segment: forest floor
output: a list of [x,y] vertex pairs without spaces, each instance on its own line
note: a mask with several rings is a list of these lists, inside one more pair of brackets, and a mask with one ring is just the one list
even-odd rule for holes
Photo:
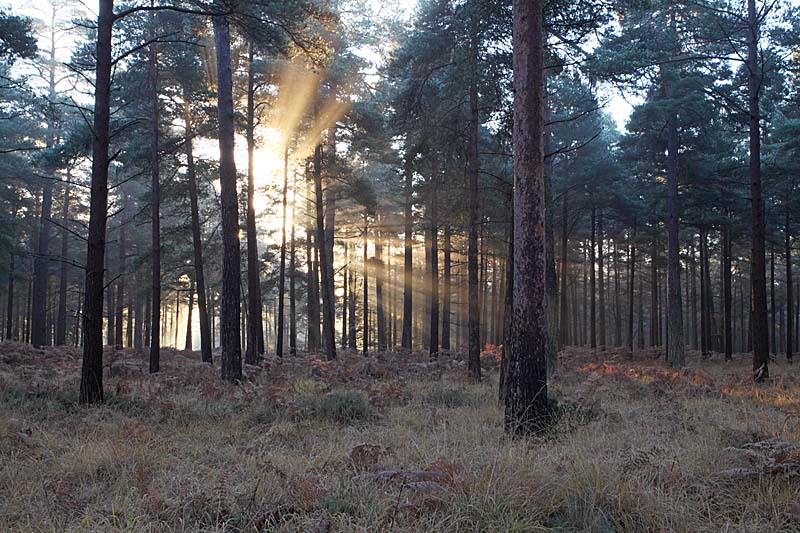
[[730,363],[717,354],[706,360],[690,352],[686,370],[669,371],[654,351],[627,358],[612,349],[594,355],[587,350],[565,349],[550,389],[559,402],[560,418],[545,437],[515,440],[504,435],[497,397],[498,359],[490,351],[483,355],[484,383],[470,383],[463,360],[444,356],[432,364],[425,354],[344,355],[330,363],[311,356],[267,358],[259,367],[246,367],[247,381],[238,387],[227,384],[194,353],[163,351],[161,374],[149,376],[144,356],[128,351],[107,351],[106,404],[85,409],[77,405],[80,353],[72,348],[37,350],[23,344],[0,344],[0,531],[397,531],[461,532],[470,531],[686,531],[800,531],[800,369],[777,358],[768,383],[756,387],[750,382],[750,357],[740,354]]

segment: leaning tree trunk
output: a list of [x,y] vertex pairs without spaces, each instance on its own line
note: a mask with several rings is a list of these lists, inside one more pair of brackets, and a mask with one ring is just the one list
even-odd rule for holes
[[548,409],[546,357],[548,346],[547,305],[545,263],[545,208],[543,134],[544,129],[543,112],[544,95],[543,0],[513,0],[514,127],[514,290],[513,294],[511,347],[505,381],[506,396],[505,407],[505,426],[507,431],[519,434],[526,434],[542,429]]
[[236,169],[234,155],[234,124],[235,118],[233,105],[230,36],[229,22],[225,16],[214,16],[213,22],[217,60],[219,140],[220,152],[220,182],[221,194],[223,251],[222,266],[222,300],[220,316],[220,328],[222,349],[221,372],[222,378],[232,382],[240,382],[242,375],[240,333],[240,261],[239,218],[236,185]]
[[256,364],[260,355],[264,353],[264,338],[262,314],[260,279],[254,200],[255,196],[254,171],[254,160],[255,140],[254,136],[255,120],[254,54],[253,45],[250,43],[248,55],[247,98],[247,111],[246,136],[248,160],[247,210],[246,215],[247,253],[247,292],[248,304],[247,321],[248,329],[245,362],[249,364]]
[[83,334],[84,340],[79,403],[90,404],[103,401],[102,362],[103,348],[102,344],[105,241],[108,203],[108,163],[111,73],[112,64],[111,53],[111,36],[114,19],[113,0],[99,0],[99,7],[97,29],[95,84],[95,99],[93,123],[92,160],[89,229],[87,246],[85,296],[83,314]]
[[198,190],[195,164],[193,154],[193,144],[194,132],[191,121],[190,92],[184,87],[184,117],[186,141],[185,147],[187,159],[187,177],[189,188],[191,211],[191,219],[195,277],[201,341],[201,358],[203,362],[213,363],[211,333],[208,309],[205,276],[205,268],[202,247],[201,225],[199,214]]

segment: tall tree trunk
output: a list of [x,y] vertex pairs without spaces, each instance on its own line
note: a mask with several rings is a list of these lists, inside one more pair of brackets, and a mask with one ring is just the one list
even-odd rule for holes
[[306,189],[308,220],[308,225],[306,231],[307,279],[307,322],[308,330],[306,344],[306,351],[315,352],[319,351],[321,340],[320,327],[319,282],[317,263],[318,238],[316,238],[316,207],[313,202],[314,193],[313,176],[309,173]]
[[369,278],[368,241],[368,218],[366,212],[364,215],[364,242],[363,287],[363,346],[362,344],[363,355],[367,356],[369,345],[369,299],[368,295],[369,291],[369,286],[368,282]]
[[690,317],[692,337],[692,345],[695,350],[699,349],[698,334],[697,311],[697,284],[696,280],[697,276],[696,262],[696,252],[694,242],[694,234],[691,238],[690,252],[691,278]]
[[762,381],[768,378],[769,349],[768,342],[766,293],[764,205],[762,195],[761,162],[761,143],[759,97],[761,86],[761,80],[757,57],[759,42],[760,22],[755,0],[747,0],[748,14],[747,51],[749,131],[749,172],[752,221],[751,264],[751,294],[753,353],[753,373],[756,381]]
[[198,190],[195,164],[193,154],[193,146],[194,130],[192,124],[190,101],[191,97],[189,90],[184,87],[184,119],[186,140],[185,145],[187,160],[187,177],[189,188],[191,211],[191,218],[194,264],[194,274],[197,290],[197,297],[201,343],[201,358],[203,362],[213,363],[211,331],[209,320],[205,274],[205,268],[202,247],[201,224],[199,214]]
[[547,388],[547,356],[549,333],[547,323],[545,201],[543,131],[544,93],[543,0],[513,0],[514,121],[514,173],[515,177],[514,198],[514,287],[512,313],[512,342],[506,377],[505,427],[507,431],[524,434],[541,430],[548,409]]
[[195,282],[193,278],[190,281],[189,297],[187,315],[187,323],[185,341],[185,350],[189,351],[193,350],[192,324],[194,301],[193,299],[195,291]]
[[450,341],[451,331],[451,270],[452,266],[451,251],[452,247],[451,238],[451,227],[449,223],[445,223],[444,230],[444,245],[443,258],[444,262],[443,281],[442,306],[442,334],[441,347],[443,351],[450,351],[451,347]]
[[342,270],[343,276],[343,294],[342,317],[342,330],[341,345],[343,349],[348,348],[348,320],[349,298],[349,290],[348,281],[350,269],[351,268],[347,241],[345,241],[343,245],[344,249],[343,253],[345,266]]
[[502,404],[505,403],[507,393],[506,386],[506,381],[512,344],[513,326],[514,282],[514,230],[513,211],[514,205],[513,188],[512,195],[509,201],[512,220],[509,229],[508,254],[508,259],[506,263],[506,284],[504,298],[504,315],[502,339],[501,360],[499,379],[498,401]]
[[258,253],[255,213],[254,155],[255,147],[254,131],[255,127],[255,90],[254,50],[251,42],[248,52],[248,68],[247,87],[246,136],[248,160],[247,210],[246,215],[247,251],[247,266],[248,330],[245,360],[246,364],[256,364],[259,358],[264,352],[264,338]]
[[590,307],[589,311],[590,317],[589,329],[590,335],[589,344],[593,352],[597,349],[597,342],[596,301],[596,208],[592,205],[591,212],[591,226],[589,268],[589,303]]
[[18,335],[12,334],[13,326],[14,304],[14,282],[16,274],[15,271],[15,256],[13,250],[9,255],[9,269],[7,287],[5,340],[18,340]]
[[774,243],[771,243],[770,248],[770,328],[770,353],[777,353],[776,319],[775,284],[775,258]]
[[[160,368],[161,320],[161,255],[160,232],[160,189],[159,126],[158,81],[158,52],[156,43],[151,43],[149,53],[149,77],[151,108],[150,124],[151,162],[151,228],[152,232],[151,249],[151,282],[152,298],[151,335],[149,362],[149,373],[158,373]],[[151,23],[156,23],[153,15]]]
[[[481,376],[480,357],[480,315],[478,265],[478,242],[479,202],[478,198],[479,176],[478,136],[479,124],[478,95],[478,64],[477,22],[473,16],[471,23],[470,53],[469,108],[469,119],[467,153],[468,228],[468,367],[470,374],[474,380],[480,380]],[[525,401],[521,396],[519,401]]]
[[787,209],[785,216],[785,224],[784,228],[785,238],[785,259],[786,281],[786,332],[785,336],[786,340],[785,347],[787,360],[792,361],[793,355],[793,329],[794,325],[793,304],[793,285],[792,274],[791,249],[790,211]]
[[412,350],[413,295],[413,259],[412,255],[413,243],[413,220],[412,216],[413,198],[413,160],[416,155],[415,151],[407,150],[404,171],[405,176],[404,187],[404,279],[403,308],[403,324],[401,344],[404,349]]
[[233,104],[229,22],[225,16],[214,16],[213,21],[217,62],[219,139],[220,153],[220,175],[223,249],[222,272],[222,297],[220,330],[222,347],[221,366],[222,378],[232,382],[240,382],[242,375],[240,332],[240,261],[239,218],[236,185],[236,169],[234,155],[234,113]]
[[86,262],[85,299],[83,313],[83,355],[79,401],[84,405],[103,401],[102,363],[102,312],[103,306],[105,241],[108,203],[108,163],[111,69],[111,36],[114,19],[113,0],[99,0],[97,31],[95,82],[95,100],[93,120],[92,162],[89,227]]
[[561,281],[560,285],[561,289],[560,302],[560,318],[559,322],[560,330],[560,344],[563,346],[570,344],[569,333],[569,319],[567,281],[569,256],[568,251],[568,240],[569,234],[568,225],[569,191],[565,189],[562,199],[562,223],[561,246]]
[[[127,232],[126,221],[120,220],[120,232],[118,252],[118,259],[119,279],[116,286],[116,309],[115,332],[115,347],[121,350],[123,343],[123,326],[124,312],[125,280],[127,275],[126,268],[126,262]],[[127,208],[128,200],[127,196],[123,193],[124,197],[123,204],[123,209]]]
[[380,229],[381,219],[378,217],[378,228],[376,228],[374,245],[375,251],[375,277],[376,299],[376,310],[377,330],[378,352],[385,352],[387,344],[385,323],[386,307],[386,300],[384,290],[385,268],[383,260],[383,253],[382,230]]
[[[634,353],[634,294],[635,284],[636,262],[636,237],[637,223],[634,218],[633,226],[629,248],[629,264],[628,311],[628,343],[629,353],[632,357]],[[643,335],[640,329],[639,336]],[[641,303],[641,295],[640,300]]]
[[282,203],[281,243],[280,254],[280,260],[278,290],[278,317],[276,347],[276,353],[278,357],[283,357],[284,333],[284,310],[285,288],[287,243],[286,228],[287,211],[288,179],[289,143],[287,139],[284,149],[284,157],[283,180]]
[[292,221],[290,241],[289,280],[290,319],[289,336],[290,355],[294,356],[297,355],[297,326],[296,303],[296,255],[295,232],[296,204],[296,184],[295,182],[293,188],[292,211]]
[[729,221],[723,222],[722,257],[723,298],[724,320],[724,346],[725,358],[728,360],[732,359],[733,347],[732,316],[732,298],[731,275],[731,231]]
[[606,350],[606,326],[605,291],[604,258],[603,211],[601,207],[598,213],[597,243],[598,259],[599,305],[599,344],[601,352]]
[[431,249],[430,253],[431,261],[430,265],[431,279],[431,288],[430,339],[429,355],[432,358],[438,357],[439,349],[439,313],[440,309],[439,294],[439,268],[438,257],[439,253],[438,240],[439,225],[438,216],[438,189],[439,185],[438,166],[434,160],[432,176],[432,188],[430,198],[431,217],[430,224],[430,237]]
[[658,307],[658,277],[657,254],[657,249],[655,240],[652,245],[651,260],[651,298],[650,321],[650,346],[655,347],[659,345],[658,332],[659,328]]
[[55,344],[61,346],[66,344],[67,310],[68,261],[67,261],[69,238],[69,214],[70,192],[70,184],[71,176],[70,169],[67,169],[67,181],[64,186],[62,205],[62,225],[60,234],[61,240],[61,258],[59,288],[58,316]]
[[313,170],[315,193],[316,225],[318,243],[320,270],[321,274],[323,351],[328,360],[336,359],[334,296],[332,270],[328,264],[329,260],[327,240],[330,237],[326,234],[325,227],[324,202],[322,186],[322,166],[323,148],[321,144],[316,145],[313,163]]

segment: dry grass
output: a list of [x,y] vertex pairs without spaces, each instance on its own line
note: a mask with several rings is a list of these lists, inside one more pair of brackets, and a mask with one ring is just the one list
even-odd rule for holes
[[748,380],[749,359],[743,355],[728,363],[691,354],[686,371],[670,372],[649,352],[630,360],[610,350],[596,356],[581,350],[565,350],[551,388],[561,404],[561,419],[545,438],[516,440],[505,437],[496,396],[497,372],[491,355],[485,356],[488,377],[482,385],[468,382],[463,361],[447,358],[431,364],[424,355],[385,354],[367,359],[351,354],[332,364],[309,357],[274,359],[247,370],[248,382],[236,388],[223,383],[195,354],[165,351],[161,375],[148,376],[143,357],[130,352],[108,353],[107,404],[85,409],[76,406],[79,356],[75,350],[35,350],[19,344],[0,344],[0,530],[27,531],[510,531],[800,531],[800,477],[783,455],[768,457],[770,468],[752,462],[752,454],[731,452],[770,438],[793,443],[800,441],[800,377],[796,367],[775,363],[771,382],[755,388]]

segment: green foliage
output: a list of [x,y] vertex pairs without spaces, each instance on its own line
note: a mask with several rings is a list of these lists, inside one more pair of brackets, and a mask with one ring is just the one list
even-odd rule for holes
[[465,406],[475,404],[475,399],[464,389],[438,387],[425,394],[424,399],[425,403],[440,407],[452,408]]
[[245,414],[244,421],[247,426],[255,428],[271,424],[276,419],[276,414],[273,409],[272,405],[266,402],[260,402],[252,405]]

